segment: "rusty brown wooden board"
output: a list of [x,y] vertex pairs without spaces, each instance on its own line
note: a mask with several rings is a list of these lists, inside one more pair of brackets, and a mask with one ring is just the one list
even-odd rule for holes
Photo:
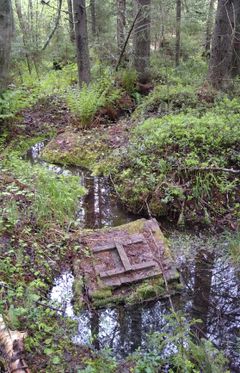
[[151,261],[131,266],[131,269],[127,271],[124,269],[116,269],[107,271],[99,272],[100,277],[103,278],[117,276],[132,271],[144,270],[155,267],[156,265],[156,263],[152,261]]
[[[141,243],[146,244],[145,237],[141,234],[134,234],[129,238],[125,239],[123,238],[113,239],[114,242],[109,243],[99,246],[95,246],[93,249],[94,254],[103,253],[101,252],[112,250],[116,250],[120,258],[123,268],[115,268],[110,270],[104,271],[102,267],[96,266],[96,269],[101,278],[106,280],[111,277],[115,277],[115,278],[112,282],[118,284],[125,283],[131,281],[128,277],[124,280],[124,275],[130,273],[149,270],[152,268],[156,267],[156,263],[153,261],[149,261],[138,264],[131,265],[130,261],[124,248],[124,246],[128,246],[137,243]],[[131,277],[136,277],[140,279],[146,278],[150,275],[139,273]],[[118,280],[116,279],[117,276],[120,277]],[[159,268],[157,272],[159,274]]]
[[158,269],[154,268],[150,270],[142,272],[130,272],[131,276],[128,276],[126,272],[125,272],[119,276],[115,276],[107,277],[103,279],[105,285],[110,286],[119,286],[123,284],[128,284],[133,282],[137,282],[148,278],[152,278],[160,275],[161,273]]
[[[123,242],[120,242],[125,246],[129,246],[127,245],[143,242],[145,242],[145,239],[143,235],[141,234],[135,234],[134,236],[133,234],[131,238],[127,240],[123,240]],[[113,242],[106,244],[98,246],[95,246],[93,249],[93,253],[102,252],[100,251],[105,251],[109,250],[114,249],[116,248],[115,239],[114,242]]]
[[126,271],[128,271],[132,269],[131,265],[128,258],[123,246],[120,242],[115,242],[116,248],[117,250],[123,265]]

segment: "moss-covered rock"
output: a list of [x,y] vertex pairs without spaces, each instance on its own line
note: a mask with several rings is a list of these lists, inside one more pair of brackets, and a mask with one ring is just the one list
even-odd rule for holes
[[105,157],[108,152],[108,147],[106,143],[106,135],[96,132],[88,131],[83,132],[66,132],[59,135],[55,138],[46,146],[41,155],[42,159],[50,163],[53,163],[67,165],[74,165],[90,169],[93,169],[96,164]]

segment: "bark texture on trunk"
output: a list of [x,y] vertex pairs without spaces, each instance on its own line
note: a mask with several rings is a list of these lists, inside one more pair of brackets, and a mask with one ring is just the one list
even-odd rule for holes
[[181,35],[181,9],[182,3],[181,5],[181,0],[176,0],[176,35],[175,54],[175,65],[178,66],[180,62],[180,53]]
[[205,49],[205,55],[208,56],[210,52],[212,35],[213,22],[213,18],[214,10],[215,0],[210,0],[209,5],[208,15],[207,19],[206,30]]
[[208,80],[213,87],[217,89],[221,89],[228,88],[231,83],[232,72],[233,50],[234,42],[236,34],[236,11],[239,7],[239,0],[219,0],[218,3],[215,25],[212,41],[212,45],[209,65]]
[[75,35],[77,51],[77,58],[78,70],[79,82],[80,88],[83,83],[89,84],[90,80],[90,61],[89,57],[88,38],[87,22],[86,7],[85,0],[73,0],[74,23]]
[[232,71],[231,73],[232,77],[236,77],[236,76],[240,75],[240,1],[239,4],[237,4],[234,10],[235,12],[234,18],[235,16],[235,32],[233,44],[233,54],[232,67]]
[[71,42],[74,43],[75,41],[74,25],[73,18],[73,13],[72,0],[67,0],[68,2],[68,13],[69,29],[69,33]]
[[126,0],[117,0],[117,42],[119,55],[121,53],[125,40],[125,36],[126,18]]
[[149,81],[150,77],[149,69],[150,61],[150,45],[151,41],[150,34],[150,26],[151,18],[150,13],[151,9],[151,0],[135,0],[135,11],[140,13],[134,28],[134,65],[136,70],[138,74],[139,80],[141,83],[145,83]]
[[0,91],[4,89],[6,86],[8,78],[8,74],[10,58],[11,45],[11,41],[13,30],[13,24],[12,11],[11,0],[0,0]]
[[90,3],[91,20],[91,28],[93,37],[95,37],[97,33],[96,15],[96,4],[95,0],[91,0]]

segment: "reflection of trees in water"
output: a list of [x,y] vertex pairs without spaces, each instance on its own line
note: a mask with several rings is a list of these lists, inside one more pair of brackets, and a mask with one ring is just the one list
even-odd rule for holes
[[131,348],[130,346],[131,352],[132,352],[136,350],[140,345],[141,347],[142,337],[142,311],[141,307],[138,307],[134,306],[130,311],[130,317],[131,321],[130,330],[131,335],[130,333]]
[[199,319],[203,322],[201,324],[197,323],[192,328],[195,335],[200,339],[206,337],[207,329],[208,311],[209,313],[210,299],[211,287],[213,270],[214,258],[213,254],[204,250],[200,250],[195,259],[194,285],[193,293],[192,314],[192,318]]
[[106,177],[93,177],[82,173],[81,178],[82,176],[83,184],[88,191],[88,193],[82,198],[81,205],[81,210],[79,214],[79,217],[85,228],[101,228],[105,226],[112,227],[121,225],[126,223],[132,220],[136,219],[124,209],[123,209],[113,192],[112,187],[109,181]]
[[107,182],[105,178],[85,176],[84,181],[84,185],[89,192],[83,197],[82,206],[84,213],[84,223],[85,227],[90,228],[102,228],[105,224],[110,225],[112,221],[111,212],[111,204],[117,203],[111,199],[111,192],[110,187]]
[[[196,256],[194,268],[188,266],[184,270],[184,275],[187,287],[191,289],[188,300],[192,301],[191,316],[197,319],[201,319],[202,323],[194,325],[192,329],[198,338],[210,338],[220,349],[224,351],[229,358],[239,365],[239,356],[238,343],[240,323],[240,302],[239,279],[239,273],[228,261],[222,257],[217,257],[217,254],[213,255],[205,250],[200,250]],[[240,369],[240,364],[237,368]]]
[[92,310],[90,314],[90,323],[91,331],[92,343],[94,347],[95,347],[98,351],[100,347],[99,336],[100,321],[99,314],[96,310]]
[[[203,323],[194,325],[192,330],[196,333],[198,338],[209,336],[220,349],[224,350],[231,359],[236,362],[239,358],[237,338],[239,337],[240,315],[239,273],[222,258],[213,255],[201,250],[196,256],[194,266],[188,266],[185,270],[185,278],[186,284],[190,290],[188,294],[184,293],[179,297],[173,297],[175,308],[185,310],[191,305],[191,317],[201,319]],[[163,316],[170,313],[168,302],[156,301],[144,305],[120,306],[113,309],[101,310],[99,312],[97,320],[91,321],[91,327],[93,335],[98,333],[97,343],[102,347],[112,347],[114,352],[122,356],[125,356],[140,346],[146,346],[147,334],[156,331],[161,331],[167,321]]]
[[86,177],[84,181],[84,185],[87,190],[88,190],[87,194],[83,197],[83,201],[82,206],[84,210],[84,222],[86,227],[92,228],[95,226],[93,225],[96,220],[95,215],[95,192],[93,178],[90,178]]

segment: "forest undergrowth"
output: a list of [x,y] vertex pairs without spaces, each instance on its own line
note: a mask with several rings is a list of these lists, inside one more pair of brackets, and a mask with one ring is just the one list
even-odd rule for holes
[[[26,349],[30,365],[43,372],[62,372],[72,366],[79,372],[93,373],[120,372],[123,367],[106,350],[99,354],[87,348],[72,346],[71,339],[77,323],[60,315],[57,305],[49,304],[48,293],[54,279],[74,257],[74,245],[71,241],[71,231],[79,198],[85,193],[77,177],[57,175],[41,166],[31,165],[24,160],[24,156],[31,145],[45,139],[53,139],[58,145],[59,137],[70,131],[74,137],[86,136],[92,142],[89,146],[96,147],[96,138],[106,146],[106,138],[100,138],[106,127],[111,132],[123,119],[127,121],[127,128],[116,133],[125,140],[103,151],[100,158],[95,158],[91,166],[95,173],[110,176],[118,195],[130,211],[140,214],[167,218],[182,227],[189,222],[219,229],[226,227],[236,230],[240,212],[239,187],[239,140],[240,136],[239,123],[240,97],[236,94],[234,100],[230,95],[201,91],[202,85],[196,67],[186,64],[186,71],[191,67],[196,85],[184,80],[184,70],[171,70],[156,77],[156,84],[143,93],[137,82],[134,72],[113,74],[107,69],[89,88],[84,87],[80,94],[76,89],[74,78],[77,68],[72,64],[60,71],[51,72],[39,81],[30,80],[11,88],[2,95],[0,109],[1,133],[0,137],[1,157],[0,195],[1,207],[0,233],[1,253],[1,311],[12,328],[27,330]],[[135,373],[146,372],[156,372],[159,366],[166,367],[169,363],[173,370],[185,371],[226,372],[226,359],[209,342],[195,343],[191,340],[190,325],[183,315],[174,315],[168,320],[173,326],[173,334],[165,341],[165,333],[153,335],[150,339],[148,353],[138,351],[124,363],[124,367]],[[181,345],[181,349],[169,359],[162,354],[168,342]],[[74,164],[70,149],[64,163]],[[237,243],[232,243],[231,249],[236,261]],[[59,163],[61,156],[61,152],[55,154],[54,162]]]

